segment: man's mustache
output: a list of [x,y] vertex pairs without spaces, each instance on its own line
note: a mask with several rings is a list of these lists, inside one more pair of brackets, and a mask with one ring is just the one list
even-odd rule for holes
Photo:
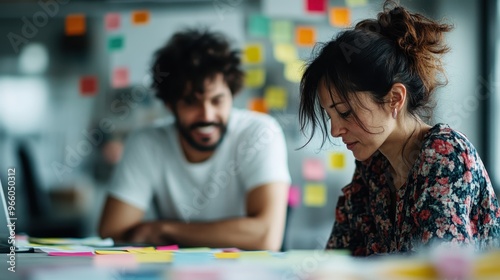
[[197,122],[199,123],[195,123],[190,126],[189,129],[192,130],[203,127],[212,126],[212,125],[214,126],[223,127],[223,125],[222,123],[210,122],[209,123],[205,122]]

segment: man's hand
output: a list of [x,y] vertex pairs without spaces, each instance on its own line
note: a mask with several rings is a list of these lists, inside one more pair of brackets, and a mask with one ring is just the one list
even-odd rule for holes
[[158,245],[166,245],[173,244],[173,240],[168,237],[164,230],[166,223],[165,221],[159,222],[144,222],[137,225],[133,227],[126,232],[124,236],[124,241],[128,242],[139,243],[144,243]]

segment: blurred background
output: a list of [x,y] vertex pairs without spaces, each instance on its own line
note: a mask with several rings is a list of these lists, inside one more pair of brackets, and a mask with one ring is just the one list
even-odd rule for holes
[[[187,27],[205,26],[225,33],[242,52],[246,74],[245,89],[235,98],[235,106],[268,113],[276,118],[285,132],[289,153],[289,165],[293,181],[290,193],[287,228],[284,249],[322,249],[334,222],[334,208],[341,188],[350,181],[354,166],[353,156],[338,141],[321,147],[320,136],[305,148],[297,151],[307,140],[298,130],[299,83],[302,65],[311,55],[315,42],[326,42],[346,27],[364,18],[375,17],[382,7],[383,0],[166,0],[162,1],[76,0],[0,0],[0,137],[0,179],[6,183],[7,168],[16,168],[16,233],[26,233],[32,236],[52,236],[82,237],[95,235],[107,184],[123,149],[123,141],[132,130],[171,118],[164,106],[153,97],[149,87],[151,79],[149,72],[152,55],[174,32]],[[496,0],[407,0],[400,3],[409,9],[452,24],[456,27],[446,38],[452,51],[444,58],[449,84],[437,92],[435,113],[431,123],[444,122],[465,133],[479,151],[498,194],[500,189],[500,150],[496,145],[500,136],[500,99],[498,91],[498,6]],[[148,218],[154,218],[154,213],[148,213]]]

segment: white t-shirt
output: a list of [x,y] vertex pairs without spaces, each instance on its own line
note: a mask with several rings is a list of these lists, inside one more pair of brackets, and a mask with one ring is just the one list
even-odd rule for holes
[[290,176],[288,168],[286,143],[281,127],[272,117],[264,114],[233,108],[231,113],[225,138],[210,158],[202,163],[191,163],[186,160],[179,142],[178,132],[173,121],[165,125],[143,129],[130,135],[127,140],[124,154],[113,176],[109,193],[114,197],[145,211],[152,205],[154,195],[158,205],[160,218],[186,221],[209,221],[246,216],[246,196],[249,191],[263,184],[277,182],[290,183]]

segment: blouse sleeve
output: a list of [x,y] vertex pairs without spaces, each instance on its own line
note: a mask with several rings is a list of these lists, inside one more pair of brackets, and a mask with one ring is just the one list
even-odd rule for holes
[[474,245],[479,249],[489,245],[493,239],[498,239],[500,212],[497,200],[485,169],[475,149],[467,140],[459,139],[439,139],[433,141],[431,147],[425,150],[417,176],[417,183],[421,186],[420,192],[416,192],[409,202],[413,204],[411,208],[414,225],[411,238],[414,244],[434,244],[435,242],[451,244],[467,244]]

